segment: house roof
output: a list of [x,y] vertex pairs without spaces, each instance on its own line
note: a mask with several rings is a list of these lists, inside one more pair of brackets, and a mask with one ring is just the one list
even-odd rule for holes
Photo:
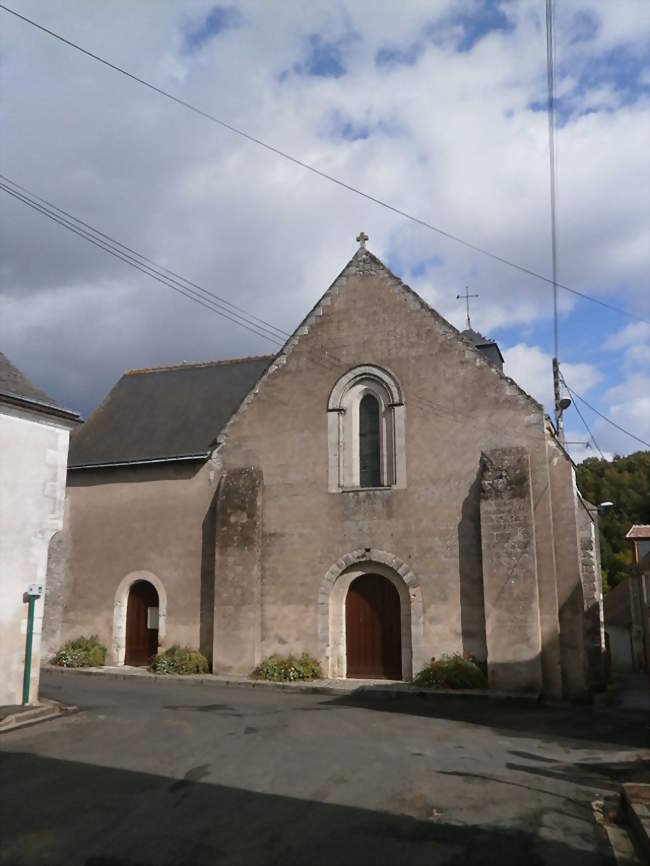
[[626,539],[639,540],[650,540],[650,525],[633,525],[626,535]]
[[79,414],[62,407],[44,391],[34,385],[4,354],[0,351],[0,401],[39,413],[58,417],[68,420],[79,421]]
[[185,459],[206,459],[219,432],[273,359],[271,355],[195,364],[189,364],[127,371],[86,423],[71,437],[69,468],[84,468]]

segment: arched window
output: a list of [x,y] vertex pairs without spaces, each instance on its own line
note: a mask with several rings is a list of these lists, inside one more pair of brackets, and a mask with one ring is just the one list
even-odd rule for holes
[[399,385],[393,376],[384,369],[371,365],[363,365],[352,370],[341,377],[332,390],[328,404],[329,492],[336,492],[365,488],[406,487],[405,460],[404,403]]
[[381,487],[381,463],[379,403],[374,395],[367,393],[361,400],[359,404],[359,470],[361,487]]

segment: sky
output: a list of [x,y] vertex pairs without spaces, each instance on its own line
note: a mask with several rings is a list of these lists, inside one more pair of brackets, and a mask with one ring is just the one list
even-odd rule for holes
[[[80,0],[7,0],[8,6],[157,86],[378,199],[538,273],[551,275],[545,21],[543,0],[443,0],[393,3],[386,0],[234,3],[108,0],[93,4]],[[552,412],[553,301],[550,285],[471,250],[323,179],[114,72],[0,10],[0,173],[165,266],[290,333],[355,253],[358,231],[368,232],[368,248],[455,326],[464,328],[465,308],[456,296],[470,286],[472,327],[500,343],[507,373]],[[646,0],[563,0],[556,8],[558,277],[562,283],[634,314],[630,318],[562,291],[559,295],[559,358],[566,383],[597,409],[644,440],[650,441],[650,7]],[[0,191],[0,350],[57,401],[88,416],[125,369],[274,352],[277,346],[185,299]],[[576,401],[600,449],[608,457],[644,447]],[[565,414],[567,441],[583,444],[589,437],[573,406]],[[599,451],[571,444],[576,461]]]

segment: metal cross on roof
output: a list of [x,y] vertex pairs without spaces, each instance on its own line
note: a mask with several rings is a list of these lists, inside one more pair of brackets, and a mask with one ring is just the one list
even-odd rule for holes
[[365,249],[365,243],[369,240],[369,236],[363,231],[357,236],[356,240],[360,245],[360,249]]
[[477,294],[470,294],[468,288],[468,284],[465,287],[465,295],[458,294],[456,299],[463,299],[466,301],[467,321],[467,329],[471,330],[470,314],[469,301],[472,298],[477,298],[480,296]]

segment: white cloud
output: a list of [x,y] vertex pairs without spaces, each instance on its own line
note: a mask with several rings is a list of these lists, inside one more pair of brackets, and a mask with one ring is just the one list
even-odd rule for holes
[[[202,0],[83,4],[69,0],[14,0],[17,10],[231,123],[411,213],[545,274],[549,269],[547,118],[529,106],[544,99],[545,36],[538,2],[504,3],[514,30],[495,31],[466,52],[455,51],[460,26],[448,16],[478,11],[475,1],[399,4],[388,2],[325,3],[241,4],[241,27],[224,30],[192,53],[186,49],[187,28],[198,29],[213,5]],[[534,326],[551,318],[549,286],[480,256],[334,186],[158,96],[2,13],[3,172],[141,251],[290,331],[352,255],[358,230],[367,230],[373,252],[401,263],[401,274],[445,315],[462,325],[463,311],[454,298],[467,281],[481,296],[474,324],[486,333],[503,326]],[[3,200],[0,341],[8,356],[63,402],[88,410],[123,368],[171,360],[207,358],[267,351],[267,344],[178,297],[12,201]],[[650,228],[647,158],[647,98],[620,104],[608,81],[580,97],[579,67],[618,45],[637,51],[649,35],[648,3],[573,2],[558,5],[559,57],[572,73],[559,87],[579,112],[558,130],[560,279],[641,314],[647,303],[647,234]],[[550,408],[550,358],[540,347],[520,342],[506,352],[512,375]],[[300,75],[291,70],[304,60],[313,33],[340,45],[340,58],[348,73],[337,79]],[[598,371],[589,363],[563,366],[568,379],[581,394],[598,380]],[[414,62],[377,67],[376,52],[390,45],[405,50],[417,43]],[[590,39],[572,45],[567,38],[577,13],[592,15],[598,26]],[[371,130],[369,136],[352,141],[333,134],[332,116]],[[561,312],[566,321],[576,298],[561,294]],[[409,270],[436,255],[439,261],[416,276]],[[434,41],[427,40],[426,27],[444,22]]]
[[[552,370],[552,357],[538,346],[530,346],[525,343],[520,343],[512,347],[502,349],[504,360],[504,372],[513,379],[528,393],[545,406],[547,413],[553,415],[554,406]],[[561,368],[562,372],[571,388],[583,394],[595,386],[603,377],[595,366],[585,363],[564,363]]]
[[604,347],[611,350],[616,350],[629,347],[639,343],[650,342],[650,324],[643,322],[633,322],[621,330],[611,335],[605,342]]

